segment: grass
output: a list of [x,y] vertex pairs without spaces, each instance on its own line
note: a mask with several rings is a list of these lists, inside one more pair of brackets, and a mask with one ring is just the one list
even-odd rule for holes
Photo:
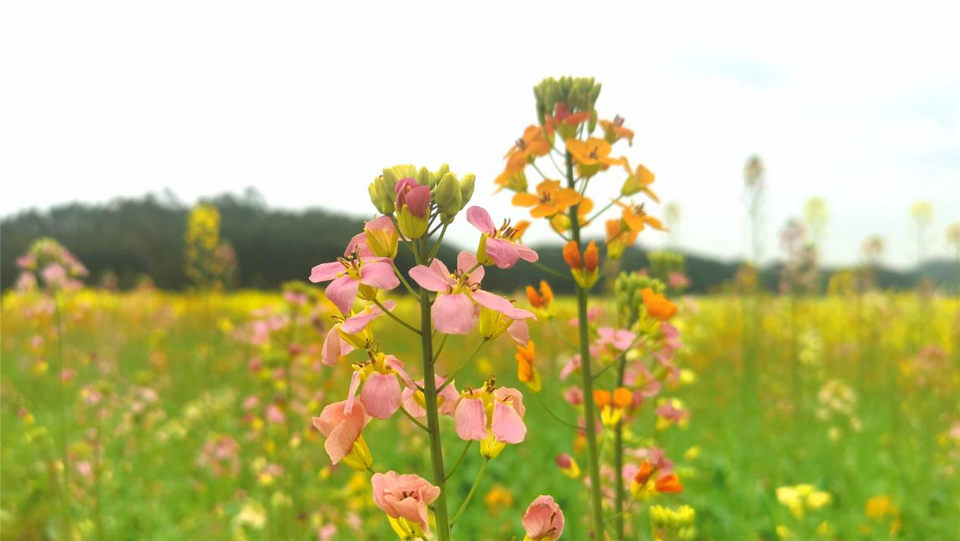
[[[2,308],[2,539],[63,539],[65,515],[72,534],[88,539],[313,539],[324,525],[335,524],[334,539],[394,538],[385,517],[370,499],[368,475],[330,466],[321,441],[308,422],[327,402],[344,399],[350,367],[329,368],[317,362],[328,319],[322,311],[301,309],[291,334],[289,324],[269,333],[265,344],[250,344],[251,321],[292,315],[279,295],[247,292],[225,296],[186,296],[147,291],[116,294],[86,290],[63,298],[64,367],[74,375],[63,386],[70,477],[68,514],[59,503],[62,493],[57,337],[51,300],[36,296],[4,296]],[[629,442],[664,447],[684,482],[683,494],[658,497],[662,505],[688,504],[696,508],[698,537],[706,539],[777,539],[778,533],[801,538],[860,538],[960,539],[960,427],[957,299],[873,293],[863,296],[810,298],[707,297],[689,301],[678,320],[685,346],[678,362],[696,376],[695,382],[664,393],[682,400],[692,414],[687,428],[655,429],[652,404],[645,404],[632,425]],[[552,461],[558,453],[571,453],[585,466],[571,430],[554,420],[516,379],[513,342],[504,336],[486,347],[475,363],[457,378],[457,387],[479,386],[487,375],[524,392],[528,433],[525,443],[509,447],[489,465],[475,500],[453,531],[456,539],[522,538],[521,514],[538,494],[553,494],[568,517],[564,539],[586,539],[587,496],[581,480],[565,478]],[[373,422],[366,433],[377,471],[416,472],[429,477],[429,454],[426,436],[399,414],[386,422]],[[578,412],[564,402],[558,374],[569,351],[549,325],[533,325],[545,402],[560,418],[575,420]],[[376,322],[377,339],[418,377],[418,340],[386,317]],[[805,483],[831,494],[830,504],[797,517],[777,500],[777,488]],[[447,485],[452,515],[470,488],[482,460],[475,444]],[[452,371],[480,340],[474,337],[448,339],[438,365],[440,373]],[[450,466],[464,449],[448,419],[443,419],[445,462]],[[634,504],[628,520],[637,538],[650,539],[645,502]],[[868,500],[885,495],[893,505],[882,517],[867,517]],[[566,327],[574,303],[562,298],[557,323],[573,341],[575,329]],[[207,460],[200,458],[228,438],[237,448]],[[401,303],[400,314],[412,321],[415,305]],[[293,362],[289,380],[281,370]]]

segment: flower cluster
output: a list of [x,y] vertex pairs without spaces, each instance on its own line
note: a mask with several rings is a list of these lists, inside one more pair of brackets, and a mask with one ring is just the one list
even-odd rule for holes
[[89,275],[86,267],[68,250],[55,240],[48,238],[42,238],[33,243],[27,253],[17,258],[16,263],[21,273],[17,279],[16,286],[17,290],[23,292],[32,290],[41,287],[48,291],[75,290],[82,287],[81,279]]
[[[444,165],[437,172],[402,164],[386,169],[369,186],[369,195],[380,214],[365,224],[364,231],[354,236],[339,259],[314,266],[308,279],[315,283],[329,282],[325,293],[335,310],[322,347],[322,362],[330,366],[348,363],[353,373],[344,399],[327,404],[312,423],[324,439],[324,448],[332,464],[342,463],[360,472],[374,472],[374,455],[363,435],[372,421],[389,419],[399,411],[429,436],[432,483],[415,474],[373,473],[371,480],[374,503],[387,514],[391,527],[401,539],[423,538],[429,531],[428,508],[434,509],[438,539],[449,539],[451,527],[470,501],[472,489],[453,520],[448,517],[446,480],[451,473],[444,470],[440,417],[452,417],[455,433],[468,444],[478,440],[484,464],[475,482],[480,483],[487,461],[497,458],[507,445],[523,443],[526,435],[525,408],[521,391],[498,385],[493,376],[477,386],[456,387],[455,377],[487,343],[507,333],[527,355],[517,357],[528,385],[538,377],[531,364],[534,352],[527,325],[538,317],[532,312],[515,306],[515,301],[482,289],[485,267],[512,268],[520,262],[537,262],[538,253],[520,242],[527,223],[505,220],[498,226],[484,208],[468,205],[474,189],[474,175],[457,176]],[[377,340],[372,323],[383,317],[391,319],[420,340],[422,377],[415,381],[409,372],[416,364],[407,364]],[[448,226],[465,210],[466,220],[480,233],[476,253],[460,251],[453,271],[437,257]],[[529,538],[556,539],[563,530],[562,513],[557,509],[544,517],[543,505],[557,507],[548,496],[549,502],[535,502],[523,520]],[[482,339],[477,349],[449,373],[438,363],[448,336],[475,334]],[[419,322],[410,322],[384,294],[401,286],[420,302]],[[404,274],[395,261],[401,246],[408,249],[417,264]],[[553,297],[548,287],[541,292],[540,310],[550,303]]]

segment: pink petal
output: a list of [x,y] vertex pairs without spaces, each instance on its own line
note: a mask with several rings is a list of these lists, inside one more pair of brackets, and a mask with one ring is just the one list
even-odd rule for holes
[[368,257],[374,257],[375,255],[366,242],[366,236],[364,233],[360,233],[352,237],[344,253],[344,257],[348,257],[357,252],[361,258]]
[[[370,322],[384,314],[380,307],[376,306],[372,306],[366,308],[362,311],[344,321],[340,326],[341,331],[347,334],[356,334],[363,330]],[[389,300],[382,303],[385,308],[392,310],[397,304],[395,301]]]
[[[439,292],[445,292],[449,290],[449,285],[445,277],[441,276],[433,270],[423,265],[419,265],[410,269],[409,274],[412,279],[421,287],[430,291]],[[437,262],[436,258],[434,261]]]
[[379,231],[381,230],[391,232],[395,231],[392,221],[389,216],[380,216],[371,221],[366,223],[364,229],[373,232]]
[[477,265],[477,260],[475,255],[467,251],[461,251],[458,255],[457,267],[461,272],[465,273]]
[[516,444],[523,441],[527,430],[520,416],[514,408],[496,399],[494,403],[493,417],[491,427],[495,437],[499,441],[511,444]]
[[488,212],[484,209],[478,206],[471,206],[467,211],[467,221],[482,233],[488,234],[492,234],[496,232],[496,228]]
[[488,238],[486,242],[486,253],[498,268],[505,269],[513,267],[519,259],[519,256],[516,249],[516,245],[506,240]]
[[486,429],[486,418],[485,409],[481,400],[472,398],[461,398],[456,408],[454,416],[455,422],[455,429],[459,437],[464,440],[481,440],[485,438],[487,434]]
[[349,415],[351,414],[354,406],[356,391],[360,384],[360,371],[354,371],[351,380],[348,391],[348,394],[344,404],[344,414]]
[[367,377],[360,394],[360,399],[369,415],[378,419],[387,419],[400,408],[402,397],[401,387],[395,375],[375,372]]
[[341,351],[340,344],[341,340],[336,325],[330,329],[325,338],[322,348],[322,362],[330,366],[336,365],[341,355]]
[[331,464],[336,464],[350,452],[360,433],[355,424],[344,422],[336,426],[330,434],[324,443],[324,447],[331,460]]
[[325,294],[330,301],[334,303],[343,314],[350,314],[359,286],[359,282],[348,276],[344,275],[336,279],[327,286]]
[[529,327],[525,320],[519,319],[513,321],[507,330],[508,334],[519,344],[525,346],[529,341]]
[[339,262],[331,262],[329,263],[323,263],[312,268],[309,281],[316,283],[333,280],[338,277],[341,273],[345,272],[345,267]]
[[523,404],[523,395],[517,389],[506,387],[498,387],[494,392],[495,398],[512,406],[522,418],[525,413],[525,408]]
[[396,357],[392,355],[387,355],[384,364],[395,371],[400,377],[406,387],[416,387],[408,374],[404,369],[404,364]]
[[432,308],[432,315],[436,329],[445,334],[467,334],[473,330],[476,325],[478,316],[477,311],[473,303],[466,294],[439,294]]
[[514,309],[513,305],[509,300],[494,294],[481,290],[472,291],[472,299],[482,306],[502,313],[505,313]]
[[426,217],[430,202],[430,190],[428,186],[417,186],[408,192],[405,198],[405,202],[408,206],[411,213],[416,216],[422,218]]
[[538,261],[539,257],[538,253],[533,249],[523,245],[518,244],[516,247],[519,258],[525,261],[530,262],[534,262]]
[[369,263],[365,261],[361,269],[361,277],[360,282],[378,289],[388,290],[392,290],[400,285],[399,279],[395,274],[391,263],[383,262]]

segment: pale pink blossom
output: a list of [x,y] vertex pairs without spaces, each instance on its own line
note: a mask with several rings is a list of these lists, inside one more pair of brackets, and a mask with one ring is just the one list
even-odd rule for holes
[[346,402],[345,413],[350,413],[355,401],[355,393],[360,386],[363,375],[367,371],[360,393],[359,399],[368,414],[372,417],[380,419],[386,419],[393,415],[400,407],[402,402],[401,380],[408,387],[413,386],[413,382],[404,369],[402,361],[391,355],[381,355],[373,361],[360,366],[354,371],[351,381]]
[[584,395],[582,389],[578,386],[572,386],[566,390],[564,394],[564,398],[570,405],[577,406],[583,403]]
[[326,297],[335,304],[342,314],[349,314],[361,285],[376,289],[391,290],[400,285],[398,277],[394,273],[393,263],[389,258],[364,256],[358,248],[351,244],[342,258],[334,262],[323,263],[312,268],[309,280],[314,283],[331,281],[326,290]]
[[[452,382],[439,392],[438,399],[438,412],[442,415],[453,416],[460,396],[459,392],[455,389],[455,384]],[[416,398],[416,393],[420,392],[416,388],[407,386],[403,391],[403,406],[406,411],[415,417],[421,419],[426,417],[426,411],[420,404]],[[446,382],[445,378],[435,374],[435,384],[438,389]],[[423,387],[424,381],[422,379],[415,382],[418,387]]]
[[428,531],[428,523],[427,508],[440,494],[440,489],[419,476],[414,474],[399,475],[393,470],[386,473],[375,473],[371,479],[374,500],[377,506],[393,518],[397,519],[402,518],[418,524],[424,531]]
[[636,334],[628,330],[622,329],[617,329],[609,327],[601,327],[597,329],[599,336],[596,344],[600,347],[609,346],[618,352],[623,352],[630,348],[633,344],[636,338]]
[[[332,366],[336,364],[341,357],[348,354],[354,350],[355,346],[347,339],[362,332],[370,322],[385,314],[379,306],[371,305],[345,319],[335,318],[339,321],[328,332],[322,346],[321,360],[326,364]],[[383,306],[388,310],[392,310],[397,304],[393,301],[384,301]]]
[[359,438],[369,419],[362,403],[353,407],[351,412],[346,411],[346,400],[327,405],[322,411],[320,417],[312,417],[312,423],[326,439],[324,447],[333,464],[337,464],[341,460],[351,451],[355,443]]
[[457,272],[452,274],[439,259],[434,259],[430,266],[419,265],[410,270],[410,277],[425,289],[438,293],[432,308],[432,316],[437,331],[447,334],[467,334],[476,327],[481,307],[500,313],[513,320],[536,319],[531,312],[517,308],[507,299],[480,289],[480,283],[484,275],[483,266],[478,266],[474,255],[464,251],[459,253]]
[[539,541],[544,540],[558,540],[564,531],[565,520],[562,510],[552,497],[547,495],[540,495],[529,505],[523,516],[522,523],[528,538]]
[[[498,387],[492,391],[489,384],[480,389],[466,391],[462,393],[454,415],[456,433],[463,440],[483,440],[491,433],[498,442],[516,444],[523,441],[527,430],[522,418],[526,412],[522,400],[522,395],[518,390],[505,387]],[[492,404],[492,408],[487,407]]]
[[520,260],[534,262],[538,260],[538,254],[532,249],[518,243],[514,237],[519,235],[519,231],[510,227],[508,220],[499,230],[494,224],[488,212],[479,206],[472,206],[467,211],[467,220],[484,235],[481,245],[483,252],[490,259],[486,263],[492,262],[501,269],[511,268]]
[[397,197],[395,203],[396,209],[401,210],[406,205],[411,213],[420,218],[426,218],[429,209],[430,199],[430,190],[428,186],[421,185],[411,178],[405,178],[398,181],[395,188]]

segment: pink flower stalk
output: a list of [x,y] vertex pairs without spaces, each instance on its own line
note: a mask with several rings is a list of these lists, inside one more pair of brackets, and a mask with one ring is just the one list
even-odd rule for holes
[[444,334],[468,334],[477,324],[481,307],[500,313],[513,320],[536,319],[531,312],[517,308],[507,299],[480,289],[480,283],[484,275],[484,268],[477,265],[476,256],[464,251],[459,253],[457,272],[453,275],[439,259],[434,259],[430,266],[419,265],[410,270],[410,277],[425,289],[438,293],[432,308],[432,315],[436,329]]
[[454,416],[456,432],[462,440],[483,440],[491,433],[498,442],[516,444],[523,441],[527,430],[522,418],[526,412],[522,400],[522,395],[518,390],[505,387],[492,388],[491,383],[486,383],[482,389],[464,391],[457,404]]
[[379,289],[391,290],[399,286],[400,282],[394,272],[392,261],[388,258],[364,256],[361,249],[351,244],[343,256],[335,262],[323,263],[312,268],[309,280],[314,283],[333,281],[326,287],[326,295],[344,315],[349,314],[361,285],[373,290]]
[[[384,314],[383,310],[377,306],[369,306],[347,318],[341,320],[330,328],[326,336],[322,346],[321,360],[329,366],[335,365],[341,357],[350,353],[357,347],[362,347],[366,345],[362,337],[358,337],[368,324]],[[388,310],[392,310],[396,305],[396,301],[384,301],[383,306]]]
[[428,213],[430,201],[430,190],[428,186],[421,185],[411,178],[406,178],[398,181],[395,188],[397,196],[395,205],[398,210],[402,210],[405,205],[409,208],[410,213],[419,218],[426,218]]
[[564,531],[565,520],[562,510],[552,497],[547,495],[540,495],[529,505],[523,516],[522,522],[527,538],[537,541],[544,540],[558,540]]
[[598,330],[599,338],[596,344],[601,348],[608,345],[618,352],[623,352],[632,346],[636,338],[636,334],[628,330],[622,329],[616,329],[609,327],[600,327]]
[[413,386],[413,382],[404,369],[402,361],[391,355],[378,354],[373,361],[358,366],[353,373],[346,402],[345,413],[350,414],[355,402],[355,394],[363,379],[363,387],[360,393],[360,401],[369,415],[378,419],[386,419],[393,415],[401,406],[402,398],[401,379],[407,387]]
[[419,476],[414,474],[399,475],[394,471],[390,471],[384,474],[376,472],[371,479],[374,500],[377,506],[394,519],[402,518],[412,523],[416,523],[424,532],[428,531],[428,524],[427,507],[440,495],[440,489]]
[[500,228],[496,228],[488,212],[479,206],[472,206],[467,211],[467,221],[483,234],[478,253],[484,264],[494,263],[498,268],[505,269],[511,268],[520,260],[534,262],[538,260],[538,254],[532,249],[518,243],[521,230],[510,227],[510,222],[506,220]]
[[[408,387],[404,388],[402,396],[404,409],[416,418],[421,419],[426,417],[426,411],[421,404],[423,399],[422,393],[414,387]],[[452,382],[438,394],[438,413],[453,417],[460,395],[456,389],[455,384]],[[435,384],[438,389],[445,384],[446,378],[435,374]],[[422,379],[415,382],[418,387],[423,387],[424,381]],[[416,398],[420,392],[420,399]]]
[[346,400],[327,405],[322,411],[320,417],[312,417],[312,423],[326,439],[324,447],[333,465],[341,461],[351,450],[369,421],[368,417],[362,404],[354,408],[350,411],[346,411]]

